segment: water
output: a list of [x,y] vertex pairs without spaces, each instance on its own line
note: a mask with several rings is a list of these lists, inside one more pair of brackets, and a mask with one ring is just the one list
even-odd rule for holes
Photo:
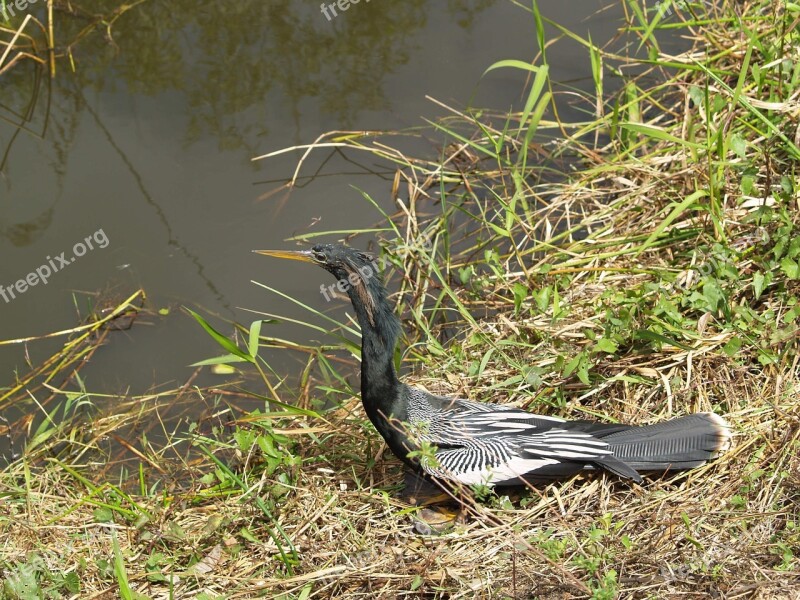
[[[501,69],[480,78],[489,65],[504,58],[531,60],[537,52],[533,17],[506,0],[360,2],[329,21],[315,3],[256,1],[201,3],[151,0],[118,16],[108,36],[95,30],[70,48],[75,71],[62,56],[54,81],[28,61],[1,77],[0,148],[6,155],[0,180],[0,286],[10,287],[45,265],[58,267],[47,280],[0,302],[0,339],[39,335],[76,326],[93,292],[110,290],[119,298],[142,286],[153,309],[169,309],[169,315],[152,315],[128,331],[114,333],[81,372],[88,390],[134,394],[181,385],[194,371],[187,365],[221,352],[180,307],[187,305],[207,315],[248,323],[254,318],[248,308],[303,318],[305,313],[249,282],[253,279],[267,283],[320,309],[327,308],[318,289],[326,274],[250,254],[253,248],[290,248],[289,236],[323,230],[349,230],[372,227],[380,220],[353,185],[370,194],[390,210],[391,173],[379,173],[372,157],[315,152],[303,170],[304,185],[288,193],[273,193],[295,170],[298,152],[254,163],[252,157],[289,146],[310,143],[325,131],[405,128],[444,113],[424,96],[428,95],[460,108],[469,104],[501,110],[522,106],[524,77],[519,70]],[[595,2],[548,1],[539,3],[543,15],[600,44],[613,37],[621,23],[621,7]],[[593,88],[587,49],[567,39],[548,48],[553,78],[587,90]],[[12,383],[15,370],[26,371],[23,346],[0,347],[0,386]],[[57,17],[59,50],[93,20],[90,13]],[[304,343],[325,338],[291,323],[269,327],[268,334]],[[35,102],[28,132],[19,132],[14,125],[32,98]],[[27,348],[33,360],[46,355],[55,344],[36,342]],[[561,118],[586,118],[565,104]],[[292,357],[273,356],[282,368],[292,370]],[[216,375],[202,374],[196,383],[217,382]],[[108,11],[108,3],[96,3],[97,12]],[[63,251],[66,263],[55,260]]]

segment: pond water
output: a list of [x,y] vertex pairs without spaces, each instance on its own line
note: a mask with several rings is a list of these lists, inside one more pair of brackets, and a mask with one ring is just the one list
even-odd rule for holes
[[[248,308],[303,318],[302,311],[251,283],[251,279],[267,283],[318,308],[326,308],[318,290],[326,274],[250,254],[253,248],[292,248],[291,235],[327,230],[351,230],[375,226],[381,216],[364,201],[355,186],[390,208],[391,172],[377,173],[373,160],[314,153],[301,175],[318,174],[290,193],[272,193],[294,173],[298,152],[255,163],[252,157],[313,140],[326,131],[407,128],[444,114],[426,95],[460,108],[470,105],[501,110],[522,106],[525,80],[520,70],[502,69],[480,76],[495,61],[512,58],[530,61],[538,52],[532,15],[506,0],[363,1],[327,18],[317,3],[253,0],[207,3],[147,0],[115,16],[109,30],[95,28],[72,43],[96,18],[89,6],[108,15],[108,2],[84,3],[76,14],[56,14],[57,72],[53,80],[29,61],[0,76],[0,143],[3,159],[0,185],[0,286],[7,288],[44,265],[52,267],[48,280],[0,301],[0,340],[39,335],[75,326],[88,300],[84,292],[108,291],[121,298],[142,286],[150,307],[170,309],[112,337],[81,372],[87,388],[95,392],[140,394],[156,386],[182,385],[194,370],[188,364],[221,353],[207,335],[179,308],[185,304],[205,314],[249,324],[253,317]],[[542,14],[600,45],[614,37],[622,20],[620,4],[594,1],[571,2],[539,1]],[[565,38],[548,49],[553,79],[592,89],[587,49]],[[0,387],[14,382],[15,371],[26,371],[23,346],[0,346]],[[306,328],[289,323],[270,326],[269,334],[307,344],[313,337]],[[54,347],[36,341],[28,349],[32,359]],[[30,105],[32,117],[21,131],[17,125]],[[566,107],[562,118],[585,118]],[[197,383],[214,381],[214,375],[204,374]]]

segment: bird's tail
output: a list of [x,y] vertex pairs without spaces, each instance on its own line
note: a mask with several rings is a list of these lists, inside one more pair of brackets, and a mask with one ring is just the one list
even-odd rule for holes
[[630,428],[614,432],[602,437],[603,441],[607,442],[615,457],[636,471],[662,471],[695,468],[716,457],[730,446],[730,433],[727,423],[718,415],[711,413],[697,413],[650,425]]

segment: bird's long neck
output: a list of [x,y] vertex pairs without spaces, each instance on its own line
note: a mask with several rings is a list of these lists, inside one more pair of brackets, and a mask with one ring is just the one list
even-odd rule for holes
[[394,351],[400,332],[400,322],[391,310],[386,291],[378,276],[373,276],[348,289],[349,294],[362,332],[361,380],[362,401],[367,415],[395,453],[403,457],[407,451],[400,447],[403,442],[397,428],[389,419],[407,421],[407,410],[401,399],[401,389],[402,385],[398,379],[393,362]]

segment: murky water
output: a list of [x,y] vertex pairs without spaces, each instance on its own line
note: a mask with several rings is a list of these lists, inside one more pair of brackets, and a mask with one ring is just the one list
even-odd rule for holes
[[[302,175],[319,174],[288,194],[270,194],[293,174],[298,153],[253,163],[251,157],[313,140],[327,130],[404,128],[443,113],[424,96],[428,95],[460,108],[470,104],[501,110],[521,104],[524,80],[519,70],[497,70],[480,79],[486,67],[506,57],[531,61],[537,49],[531,14],[504,0],[361,2],[329,19],[316,3],[254,0],[203,3],[148,0],[119,15],[106,35],[95,29],[69,49],[75,69],[62,57],[53,80],[29,61],[0,77],[0,149],[5,155],[0,186],[0,286],[7,288],[47,265],[47,279],[0,300],[0,339],[39,335],[77,325],[77,304],[87,305],[86,291],[111,290],[120,298],[141,285],[152,307],[171,311],[114,336],[81,373],[91,391],[141,393],[157,385],[181,384],[191,374],[190,363],[220,353],[211,340],[178,308],[183,305],[245,323],[253,320],[247,308],[303,317],[300,311],[249,282],[255,278],[322,309],[318,286],[324,275],[250,254],[253,248],[290,247],[288,236],[322,230],[351,230],[373,226],[379,219],[353,185],[389,206],[390,180],[375,173],[374,160],[317,152],[308,161]],[[599,43],[614,37],[622,11],[616,3],[540,1],[542,14]],[[585,47],[564,39],[548,49],[554,79],[591,89],[590,62]],[[91,12],[57,17],[56,39],[65,45],[94,20]],[[13,381],[15,369],[26,370],[22,347],[0,347],[0,387]],[[308,343],[309,330],[288,324],[271,326],[269,334]],[[32,118],[22,131],[16,126],[31,103]],[[42,356],[53,345],[32,344],[31,356]],[[98,12],[108,11],[108,3],[96,3]]]

